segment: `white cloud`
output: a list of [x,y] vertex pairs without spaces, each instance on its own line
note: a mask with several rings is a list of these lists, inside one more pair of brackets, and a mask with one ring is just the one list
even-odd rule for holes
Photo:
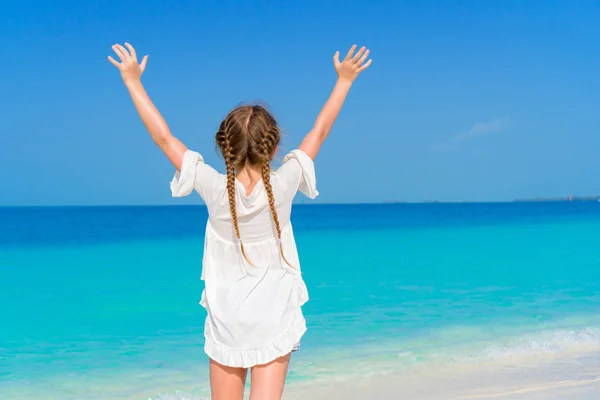
[[475,124],[468,130],[460,133],[444,141],[434,143],[433,148],[436,150],[452,150],[458,147],[462,143],[476,139],[497,134],[510,128],[511,122],[510,118],[504,117],[484,122],[479,122]]

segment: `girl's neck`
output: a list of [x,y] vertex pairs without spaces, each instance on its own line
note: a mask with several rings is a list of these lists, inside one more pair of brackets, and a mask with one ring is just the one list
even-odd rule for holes
[[246,194],[249,195],[253,190],[257,183],[262,179],[262,175],[261,171],[247,166],[240,170],[236,175],[236,179],[241,182],[246,190]]

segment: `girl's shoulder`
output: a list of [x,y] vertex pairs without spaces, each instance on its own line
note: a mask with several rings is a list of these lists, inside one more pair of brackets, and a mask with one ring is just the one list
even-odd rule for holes
[[281,180],[286,189],[292,197],[299,191],[312,199],[316,198],[319,194],[316,185],[316,176],[314,163],[312,159],[302,151],[298,149],[292,151],[285,156],[282,161],[282,165],[275,171],[275,175]]

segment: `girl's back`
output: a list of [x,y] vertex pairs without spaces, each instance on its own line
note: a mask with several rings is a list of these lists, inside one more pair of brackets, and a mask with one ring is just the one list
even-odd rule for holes
[[[227,186],[227,176],[219,173],[211,167],[204,163],[201,154],[189,151],[184,155],[183,166],[190,166],[182,172],[178,172],[171,184],[172,196],[179,197],[189,195],[194,189],[201,195],[209,211],[209,223],[216,234],[225,240],[232,242],[237,242],[230,205],[230,201]],[[269,182],[273,194],[275,210],[282,233],[290,222],[292,203],[298,189],[313,200],[317,195],[315,170],[313,162],[303,151],[295,150],[287,155],[278,169],[270,172]],[[269,192],[263,179],[258,180],[249,193],[245,186],[236,178],[234,182],[236,214],[240,235],[244,244],[278,237],[269,200]],[[189,169],[193,164],[193,171]]]

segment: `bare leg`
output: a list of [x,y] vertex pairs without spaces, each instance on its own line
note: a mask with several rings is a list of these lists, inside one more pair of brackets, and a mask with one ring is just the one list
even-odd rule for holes
[[224,366],[210,359],[210,376],[211,398],[213,400],[243,400],[245,384],[247,373],[247,369],[241,368],[236,368]]
[[253,367],[251,371],[251,385],[250,400],[280,400],[283,392],[284,386],[289,364],[290,357],[290,353],[275,360],[268,364]]

